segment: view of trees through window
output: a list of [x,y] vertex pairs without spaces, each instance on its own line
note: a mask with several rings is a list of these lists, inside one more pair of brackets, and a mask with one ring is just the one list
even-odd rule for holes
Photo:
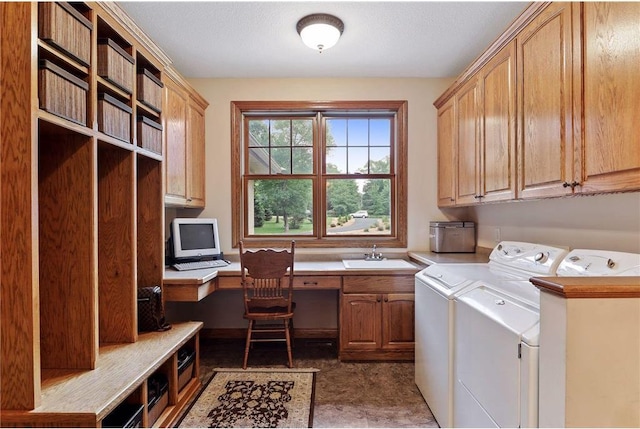
[[253,246],[275,247],[293,238],[300,247],[367,247],[373,243],[389,247],[406,247],[406,223],[407,101],[232,101],[232,235],[234,245],[242,239]]
[[[323,118],[316,115],[306,118],[248,118],[246,178],[252,201],[248,201],[249,235],[314,235],[320,232],[326,235],[389,235],[392,229],[391,196],[391,183],[392,117]],[[319,201],[324,209],[319,224],[314,221],[314,201]],[[326,129],[324,135],[318,137],[316,129]],[[325,190],[324,195],[316,184],[321,183]],[[324,120],[324,127],[318,127],[319,121]],[[322,155],[318,160],[315,156],[316,152]]]

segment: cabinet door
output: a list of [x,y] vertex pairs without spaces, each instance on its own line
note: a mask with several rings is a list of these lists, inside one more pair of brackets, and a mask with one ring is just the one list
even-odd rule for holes
[[572,46],[571,3],[551,3],[543,12],[524,28],[517,38],[519,105],[518,161],[519,173],[518,193],[520,198],[532,198],[562,195],[572,192],[568,184],[573,181],[572,112]]
[[512,42],[504,48],[480,71],[482,91],[482,108],[481,116],[482,120],[481,157],[482,162],[480,174],[480,195],[483,202],[514,199],[516,195],[516,130],[515,97],[516,93],[515,76],[515,42]]
[[188,167],[187,172],[187,206],[205,208],[205,126],[204,109],[190,98],[187,113],[187,160],[186,164]]
[[438,206],[443,207],[455,205],[455,197],[456,155],[455,133],[456,127],[454,102],[455,98],[451,97],[438,111],[438,151],[437,155],[438,169]]
[[165,88],[164,127],[166,143],[165,154],[165,203],[180,205],[185,205],[187,196],[186,169],[186,130],[188,95],[174,82],[169,78],[165,80]]
[[455,95],[457,114],[457,158],[456,204],[471,204],[479,202],[479,189],[478,185],[480,161],[480,137],[479,126],[480,122],[479,113],[479,94],[478,81],[475,77]]
[[[575,179],[581,183],[581,192],[598,192],[640,189],[640,133],[637,128],[640,121],[640,2],[586,2],[582,4],[583,47],[583,108],[584,128],[581,174]],[[579,49],[579,39],[576,43]]]
[[382,298],[380,294],[343,294],[341,298],[340,337],[340,346],[341,350],[375,350],[380,348],[381,344],[381,304]]
[[413,349],[415,344],[414,326],[415,312],[415,303],[414,294],[385,294],[383,297],[382,312],[382,345],[383,349]]

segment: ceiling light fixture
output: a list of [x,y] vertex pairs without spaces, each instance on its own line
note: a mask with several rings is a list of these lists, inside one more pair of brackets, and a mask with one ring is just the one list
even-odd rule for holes
[[338,18],[332,15],[319,13],[320,14],[312,14],[304,17],[299,20],[296,27],[299,34],[304,44],[312,49],[316,49],[321,53],[325,50],[330,48],[335,45],[343,32],[344,28],[343,22]]

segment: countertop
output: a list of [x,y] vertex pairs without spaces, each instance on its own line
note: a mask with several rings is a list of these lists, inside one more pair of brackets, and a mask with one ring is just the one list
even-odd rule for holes
[[[295,274],[299,276],[324,275],[346,275],[350,274],[357,275],[391,275],[414,274],[423,268],[420,262],[411,261],[413,268],[377,269],[349,269],[345,268],[341,260],[337,261],[329,260],[323,260],[319,261],[295,261]],[[183,285],[190,284],[203,284],[217,277],[230,276],[240,276],[240,262],[231,262],[231,264],[225,267],[207,269],[183,271],[178,271],[169,267],[165,267],[163,282],[168,285],[177,284]]]
[[489,260],[489,255],[492,249],[478,248],[476,253],[437,253],[428,251],[422,252],[408,252],[408,257],[413,260],[426,265],[431,265],[439,263],[487,263]]
[[[295,275],[393,275],[414,274],[428,265],[439,263],[484,263],[488,262],[491,249],[478,248],[477,253],[437,253],[426,251],[413,251],[400,255],[396,255],[392,258],[407,259],[415,266],[411,268],[381,269],[359,269],[345,268],[341,259],[330,259],[324,255],[318,255],[316,260],[308,260],[314,256],[305,256],[302,261],[295,260]],[[164,277],[164,284],[171,285],[194,285],[203,284],[217,277],[240,275],[240,263],[233,261],[228,266],[208,269],[184,271],[178,271],[165,266]]]

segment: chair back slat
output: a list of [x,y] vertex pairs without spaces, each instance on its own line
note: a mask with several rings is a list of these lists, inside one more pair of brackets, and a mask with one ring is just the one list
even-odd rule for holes
[[291,313],[291,307],[293,287],[295,242],[292,241],[290,250],[261,249],[257,250],[245,250],[242,242],[240,242],[240,255],[242,282],[246,313],[259,312],[259,308],[278,307],[284,307]]

